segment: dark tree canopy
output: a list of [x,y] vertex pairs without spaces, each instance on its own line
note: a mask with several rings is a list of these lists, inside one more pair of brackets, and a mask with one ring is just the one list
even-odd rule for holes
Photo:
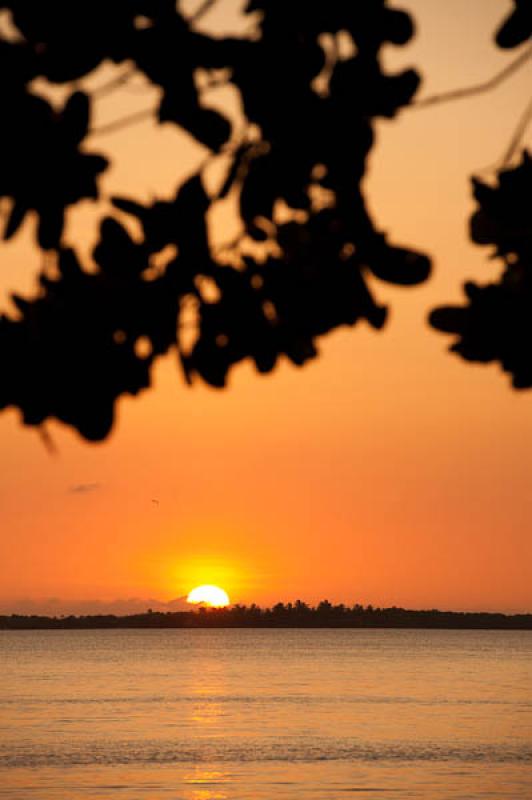
[[[479,206],[470,220],[470,233],[472,241],[479,245],[492,245],[495,249],[492,256],[503,261],[503,274],[498,282],[482,286],[468,281],[464,287],[469,304],[465,307],[444,307],[433,310],[429,320],[436,329],[459,336],[450,349],[466,360],[486,363],[496,361],[512,376],[512,383],[515,389],[532,388],[532,159],[525,151],[521,163],[512,168],[504,168],[498,173],[496,185],[491,186],[475,178],[472,181],[474,198]],[[502,48],[514,48],[532,37],[532,0],[514,0],[515,8],[496,33],[496,43]],[[526,110],[517,132],[517,140],[511,144],[507,161],[514,150],[520,135],[532,117],[532,103]]]
[[522,389],[532,387],[532,163],[530,156],[525,154],[520,166],[500,172],[497,186],[490,186],[473,179],[473,192],[479,208],[471,218],[471,238],[477,244],[495,246],[495,256],[503,261],[504,271],[500,281],[483,286],[470,282],[465,283],[465,292],[470,305],[464,307],[445,307],[434,310],[430,318],[433,326],[442,331],[458,335],[458,341],[450,348],[467,360],[482,362],[498,361],[512,376],[513,387]]
[[[0,317],[0,407],[18,406],[26,424],[37,425],[52,416],[76,428],[88,440],[104,439],[112,427],[116,398],[148,388],[154,359],[174,348],[188,382],[198,376],[214,387],[223,387],[231,366],[250,357],[260,373],[271,372],[282,355],[298,366],[317,356],[316,338],[339,326],[365,319],[376,329],[385,325],[386,311],[370,293],[367,276],[406,286],[422,283],[430,273],[429,257],[391,242],[376,228],[366,208],[361,188],[376,117],[393,117],[413,99],[421,79],[413,69],[391,76],[382,71],[379,51],[384,43],[405,44],[415,32],[409,15],[381,0],[330,0],[326,2],[249,0],[245,13],[260,15],[258,38],[216,38],[200,33],[195,25],[210,1],[191,17],[185,17],[174,0],[94,0],[86,4],[13,0],[0,4],[20,36],[0,38],[0,63],[4,112],[0,134],[0,195],[10,203],[3,238],[15,236],[28,211],[35,213],[37,245],[53,260],[57,272],[40,274],[40,292],[33,298],[13,297],[20,315]],[[175,197],[145,206],[133,198],[113,197],[113,207],[139,221],[143,239],[134,240],[117,217],[102,218],[93,266],[84,263],[64,234],[65,211],[83,198],[98,198],[98,181],[109,159],[86,148],[93,98],[74,87],[61,112],[35,91],[35,78],[69,86],[107,60],[137,70],[162,91],[156,119],[183,127],[215,157],[221,153],[231,161],[224,180],[215,193],[207,193],[202,169],[176,188]],[[529,355],[531,242],[531,161],[526,155],[521,166],[501,172],[498,188],[474,183],[480,210],[473,220],[473,240],[494,243],[506,266],[505,276],[497,286],[480,288],[467,284],[470,308],[435,310],[431,320],[436,327],[460,335],[455,350],[468,359],[501,361],[519,387],[532,385],[532,360]],[[231,193],[238,199],[243,234],[223,252],[216,251],[208,236],[207,213]],[[246,122],[243,132],[236,131],[223,114],[205,106],[199,71],[237,88]],[[500,47],[514,47],[531,36],[531,2],[515,0],[515,9],[495,36]],[[192,310],[197,325],[195,340],[188,346],[182,333]]]

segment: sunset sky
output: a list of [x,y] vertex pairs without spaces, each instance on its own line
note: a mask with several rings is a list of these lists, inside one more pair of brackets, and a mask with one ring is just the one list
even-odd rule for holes
[[[391,305],[390,321],[381,333],[361,326],[342,329],[320,341],[321,358],[299,370],[285,362],[269,377],[259,377],[247,363],[234,370],[228,391],[184,386],[174,353],[157,364],[154,390],[120,402],[118,423],[109,441],[95,447],[55,422],[48,427],[58,452],[50,454],[36,430],[22,427],[15,409],[0,414],[0,613],[47,608],[46,598],[57,597],[66,613],[132,597],[165,601],[184,596],[197,584],[212,583],[225,588],[234,602],[266,604],[294,599],[460,609],[532,610],[532,392],[515,393],[497,366],[471,366],[446,353],[447,339],[429,330],[425,320],[431,306],[461,299],[460,285],[467,278],[485,282],[497,276],[500,266],[467,240],[467,219],[472,207],[468,176],[500,160],[528,100],[532,72],[531,64],[489,94],[424,110],[405,110],[397,120],[381,122],[365,185],[376,222],[394,241],[433,254],[434,276],[424,287],[404,290],[373,281],[376,298]],[[404,0],[418,22],[416,39],[407,47],[385,50],[387,68],[418,67],[424,79],[419,97],[487,79],[517,56],[495,48],[492,34],[512,4],[504,0]],[[104,194],[168,195],[175,188],[176,174],[190,172],[205,153],[170,124],[160,131],[148,121],[89,144],[112,154],[113,166],[101,181]],[[33,247],[31,220],[13,243],[0,248],[1,305],[7,309],[9,291],[31,292],[40,257]],[[154,93],[126,90],[99,103],[97,123],[111,120],[149,103]],[[72,215],[70,235],[89,248],[95,211],[87,207]],[[205,21],[221,31],[237,26],[236,3],[227,1]],[[230,239],[229,223],[221,218],[215,235]],[[105,70],[91,80],[96,86]]]

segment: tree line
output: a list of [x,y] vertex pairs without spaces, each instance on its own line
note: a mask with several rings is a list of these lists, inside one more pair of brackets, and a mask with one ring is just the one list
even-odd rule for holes
[[350,606],[322,601],[314,607],[298,599],[295,603],[278,603],[270,607],[263,608],[255,604],[247,605],[236,604],[225,608],[210,608],[201,606],[189,611],[161,612],[148,609],[145,613],[121,616],[115,615],[54,616],[22,615],[0,616],[0,629],[7,630],[129,628],[395,628],[532,630],[532,614],[521,614],[509,615],[491,612],[468,612],[431,610],[414,610],[397,607],[382,608],[358,604]]

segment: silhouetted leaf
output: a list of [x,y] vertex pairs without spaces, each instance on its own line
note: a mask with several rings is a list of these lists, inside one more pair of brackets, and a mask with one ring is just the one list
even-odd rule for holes
[[[178,351],[187,380],[199,376],[212,386],[223,387],[233,365],[249,358],[261,374],[273,370],[282,355],[299,367],[318,355],[318,338],[341,325],[355,325],[361,320],[380,330],[388,313],[368,289],[369,271],[381,279],[406,286],[422,282],[429,275],[429,259],[415,251],[394,246],[374,225],[361,191],[376,116],[392,117],[411,100],[420,82],[416,70],[388,75],[381,69],[380,50],[384,43],[405,44],[414,32],[409,14],[389,7],[385,0],[330,0],[326,2],[255,0],[247,5],[247,12],[260,11],[258,39],[217,38],[196,32],[172,0],[92,0],[87,4],[14,0],[6,5],[24,41],[19,44],[0,43],[0,67],[7,80],[5,113],[0,130],[0,195],[13,203],[4,233],[14,236],[29,210],[37,213],[37,240],[42,249],[56,250],[58,272],[41,274],[36,298],[15,298],[20,318],[0,320],[0,353],[6,377],[0,393],[0,404],[20,407],[26,424],[38,424],[52,416],[74,427],[90,441],[106,437],[113,423],[116,399],[126,393],[135,394],[149,385],[153,360],[173,347]],[[28,89],[37,77],[65,84],[85,76],[105,60],[134,65],[158,90],[161,100],[153,119],[177,124],[214,153],[223,149],[232,159],[217,198],[208,196],[201,172],[179,184],[173,197],[142,204],[134,198],[113,197],[114,208],[137,218],[142,236],[134,239],[114,217],[103,218],[90,270],[63,244],[65,211],[83,198],[98,198],[97,178],[108,167],[106,157],[85,150],[92,102],[87,94],[74,90],[60,111]],[[207,106],[197,75],[222,68],[225,80],[238,91],[246,124],[245,142],[231,147],[231,123],[222,113]],[[213,202],[224,198],[237,186],[243,234],[228,249],[224,265],[209,238],[208,218]],[[352,40],[354,57],[331,59],[328,88],[318,91],[314,82],[327,64],[321,35],[341,33]],[[185,307],[194,303],[198,323],[185,353],[180,330],[195,323],[185,319]],[[250,239],[265,243],[261,259],[249,256]],[[478,221],[479,236],[492,236],[493,222]],[[496,246],[507,249],[519,236],[516,229]]]
[[450,349],[466,360],[484,362],[498,361],[504,370],[511,374],[513,386],[520,389],[532,387],[532,214],[532,161],[526,152],[519,166],[499,172],[497,186],[489,186],[476,179],[473,182],[474,195],[479,205],[471,219],[471,235],[474,242],[484,245],[493,245],[497,256],[504,259],[504,272],[499,281],[482,287],[468,281],[464,288],[469,304],[463,307],[444,307],[435,309],[430,316],[430,323],[438,330],[458,337]]
[[507,18],[497,32],[496,37],[496,41],[499,47],[506,48],[512,48],[517,46],[528,40],[532,35],[532,3],[528,0],[513,0],[515,8]]

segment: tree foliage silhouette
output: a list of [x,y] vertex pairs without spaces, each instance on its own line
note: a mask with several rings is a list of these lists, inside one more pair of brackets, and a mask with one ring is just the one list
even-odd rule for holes
[[435,609],[425,610],[411,610],[398,607],[378,608],[356,604],[351,607],[341,604],[334,605],[325,599],[313,607],[298,599],[295,603],[277,603],[269,608],[262,608],[253,603],[248,606],[237,604],[229,607],[217,608],[200,607],[196,610],[163,612],[150,609],[145,613],[120,616],[109,614],[54,616],[20,615],[0,616],[0,630],[125,628],[346,628],[411,628],[532,630],[532,614],[505,615],[500,613],[439,611]]
[[[1,407],[20,407],[25,424],[37,425],[52,416],[72,426],[90,441],[105,438],[112,427],[116,398],[147,388],[154,359],[175,348],[188,382],[198,376],[214,387],[223,387],[231,366],[250,357],[260,373],[270,372],[282,355],[298,366],[317,356],[316,338],[339,326],[365,319],[375,328],[383,327],[387,314],[368,289],[367,275],[401,285],[416,285],[428,278],[431,263],[425,255],[391,243],[374,224],[366,208],[361,188],[376,117],[391,118],[412,101],[420,81],[414,69],[390,76],[382,71],[379,55],[383,43],[404,44],[414,35],[411,16],[379,0],[277,3],[273,0],[250,0],[244,12],[260,16],[257,38],[216,38],[200,33],[195,24],[212,0],[187,19],[172,0],[94,0],[86,5],[15,0],[0,3],[0,10],[8,11],[19,37],[0,37],[0,68],[9,79],[3,87],[4,117],[0,134],[0,195],[10,200],[4,236],[14,237],[29,210],[37,217],[37,244],[55,258],[57,275],[40,274],[40,293],[32,300],[14,296],[19,317],[0,317]],[[222,186],[214,195],[206,191],[202,169],[177,188],[174,198],[144,206],[132,198],[113,198],[114,207],[139,221],[144,238],[135,241],[116,217],[103,218],[92,266],[84,264],[64,234],[65,209],[84,198],[98,198],[98,178],[108,165],[107,157],[86,150],[93,98],[75,88],[60,112],[35,91],[34,78],[68,85],[87,75],[105,60],[131,65],[162,91],[156,119],[183,127],[215,157],[222,152],[231,162]],[[197,77],[201,69],[238,89],[246,122],[245,133],[238,134],[224,115],[206,106]],[[243,233],[221,258],[209,239],[207,214],[231,192],[238,200]],[[500,46],[513,46],[530,36],[530,3],[515,0],[516,9],[497,34]],[[463,314],[450,310],[434,313],[434,325],[463,334]],[[197,323],[195,341],[188,347],[183,338],[184,320],[192,309]],[[154,269],[154,259],[171,252],[162,268]],[[480,351],[466,345],[458,351],[471,358]],[[530,261],[530,241],[518,258]],[[349,41],[348,53],[339,43]]]
[[[532,388],[532,161],[529,154],[525,152],[519,165],[499,170],[496,186],[491,186],[473,177],[473,194],[478,206],[470,221],[471,240],[478,245],[491,245],[495,248],[493,256],[503,261],[504,271],[498,282],[482,286],[468,281],[464,287],[469,306],[463,307],[440,307],[431,313],[430,322],[438,330],[459,336],[450,349],[466,360],[486,363],[496,361],[511,375],[514,389]],[[514,0],[515,8],[496,33],[496,42],[500,47],[511,48],[523,43],[532,36],[532,3],[527,0]],[[518,144],[520,133],[532,118],[532,104],[529,104],[518,130],[518,135],[503,160],[509,162]]]
[[458,341],[450,348],[467,360],[482,362],[499,361],[505,371],[511,373],[514,388],[531,388],[532,383],[532,230],[530,222],[532,205],[532,159],[526,154],[517,168],[500,171],[497,186],[492,187],[473,179],[474,195],[479,207],[471,219],[471,239],[479,245],[495,245],[495,256],[504,262],[504,272],[499,282],[481,286],[469,281],[464,286],[469,303],[468,307],[443,307],[433,311],[430,318],[433,326],[442,331],[458,335]]

